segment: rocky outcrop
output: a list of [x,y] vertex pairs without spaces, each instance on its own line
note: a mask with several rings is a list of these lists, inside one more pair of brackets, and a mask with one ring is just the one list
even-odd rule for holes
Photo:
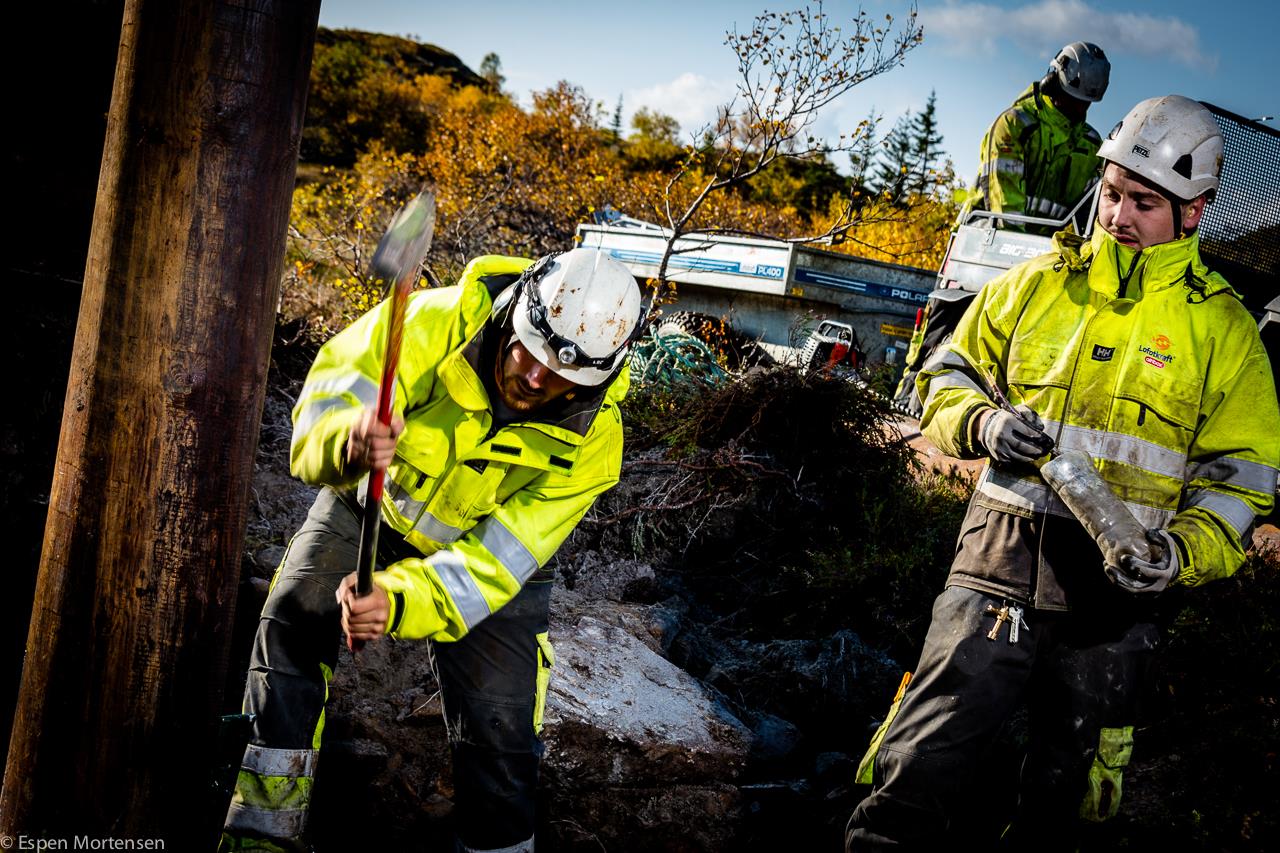
[[550,692],[544,738],[548,748],[543,770],[549,795],[548,818],[563,846],[598,844],[609,850],[726,850],[741,824],[744,799],[733,783],[745,766],[754,736],[711,691],[622,628],[586,615],[555,633],[557,660]]

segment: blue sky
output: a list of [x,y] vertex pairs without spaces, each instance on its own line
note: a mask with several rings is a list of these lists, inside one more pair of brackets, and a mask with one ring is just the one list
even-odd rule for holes
[[[818,129],[829,138],[850,130],[873,109],[885,117],[886,127],[906,110],[919,110],[935,89],[944,149],[966,183],[976,174],[978,144],[988,124],[1043,70],[1058,48],[1071,41],[1086,40],[1100,44],[1112,60],[1111,86],[1104,100],[1090,109],[1089,120],[1103,135],[1139,100],[1175,92],[1216,104],[1246,116],[1280,115],[1280,3],[1178,0],[1111,2],[1100,0],[921,0],[918,7],[926,38],[901,67],[861,85],[823,112]],[[722,42],[729,28],[748,29],[757,13],[803,7],[801,0],[771,4],[722,0],[650,0],[626,3],[489,0],[443,3],[432,0],[322,0],[320,25],[405,35],[451,50],[475,70],[489,51],[500,55],[506,88],[528,104],[530,94],[565,79],[583,88],[611,116],[621,95],[626,122],[643,105],[676,117],[688,133],[700,128],[733,93],[736,80],[735,56]],[[869,0],[861,5],[870,13],[902,15],[908,3]],[[824,9],[834,18],[851,18],[859,4],[829,0]]]

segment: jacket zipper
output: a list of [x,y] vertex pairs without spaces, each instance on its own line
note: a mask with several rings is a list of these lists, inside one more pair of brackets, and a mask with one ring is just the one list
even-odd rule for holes
[[[1077,350],[1070,379],[1067,387],[1057,435],[1055,439],[1055,446],[1059,445],[1065,425],[1071,397],[1081,358],[1088,340],[1091,327],[1111,300],[1110,300],[1086,322],[1080,345]],[[1043,563],[1043,545],[1044,529],[1047,524],[1049,513],[1047,507],[1042,515],[1040,533],[1037,542],[1035,569],[1030,580],[1028,597],[1033,607],[1038,603],[1038,581]]]
[[1077,354],[1073,363],[1073,368],[1064,399],[1064,403],[1060,420],[1058,434],[1055,438],[1055,445],[1060,441],[1069,409],[1069,405],[1082,354],[1089,336],[1089,331],[1092,325],[1100,315],[1102,309],[1100,309],[1087,321],[1082,338],[1081,345],[1077,350]]

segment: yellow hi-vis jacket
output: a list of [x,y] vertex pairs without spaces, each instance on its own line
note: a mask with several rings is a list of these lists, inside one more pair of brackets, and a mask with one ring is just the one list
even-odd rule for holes
[[1018,100],[995,120],[982,140],[977,188],[983,195],[982,207],[993,212],[1008,212],[1061,220],[1081,198],[1098,172],[1099,161],[1096,154],[1102,139],[1085,121],[1073,124],[1040,90],[1037,82],[1019,96]]
[[[1088,452],[1102,476],[1146,528],[1168,528],[1182,552],[1179,584],[1194,585],[1232,574],[1241,564],[1255,518],[1272,507],[1280,462],[1280,417],[1268,359],[1251,316],[1225,281],[1200,262],[1197,235],[1136,251],[1124,247],[1099,227],[1089,243],[1064,231],[1054,238],[1057,251],[1023,263],[988,283],[960,322],[953,337],[923,368],[917,385],[924,407],[921,430],[947,454],[972,458],[982,454],[973,436],[978,411],[992,405],[983,377],[985,368],[1013,404],[1026,404],[1037,412],[1059,448]],[[1024,518],[1071,515],[1032,467],[988,466],[979,479],[972,505]],[[984,535],[976,529],[961,531],[961,549],[973,552],[960,571],[980,581],[959,583],[993,591],[1018,588],[1017,578],[999,576],[1000,568],[980,568],[982,562],[1009,563],[1009,542],[982,555]],[[1066,609],[1063,592],[1042,581],[1031,588],[1038,606]]]
[[[375,574],[375,582],[387,592],[393,605],[387,633],[405,639],[456,640],[510,600],[553,554],[600,494],[618,482],[622,453],[622,425],[618,406],[629,384],[625,368],[610,385],[581,389],[525,419],[495,429],[489,397],[479,372],[494,367],[481,361],[485,331],[499,334],[490,320],[492,297],[532,262],[527,259],[485,255],[470,262],[456,286],[412,293],[407,308],[393,408],[406,422],[385,480],[381,517],[424,556],[402,560]],[[376,405],[389,309],[385,301],[325,344],[313,364],[293,413],[291,472],[308,483],[352,487],[362,472],[347,470],[344,445],[363,408]]]

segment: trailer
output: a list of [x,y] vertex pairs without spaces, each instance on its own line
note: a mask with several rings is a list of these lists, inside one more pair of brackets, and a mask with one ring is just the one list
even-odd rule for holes
[[[720,235],[706,236],[693,234],[676,239],[666,272],[667,279],[678,284],[675,301],[663,310],[702,313],[723,320],[780,359],[795,358],[823,321],[837,321],[853,329],[853,347],[865,364],[901,364],[919,314],[936,284],[936,271],[870,260],[788,241]],[[578,226],[577,237],[579,246],[601,250],[627,266],[639,280],[656,278],[671,232],[656,225],[624,216],[614,216],[610,221]]]

